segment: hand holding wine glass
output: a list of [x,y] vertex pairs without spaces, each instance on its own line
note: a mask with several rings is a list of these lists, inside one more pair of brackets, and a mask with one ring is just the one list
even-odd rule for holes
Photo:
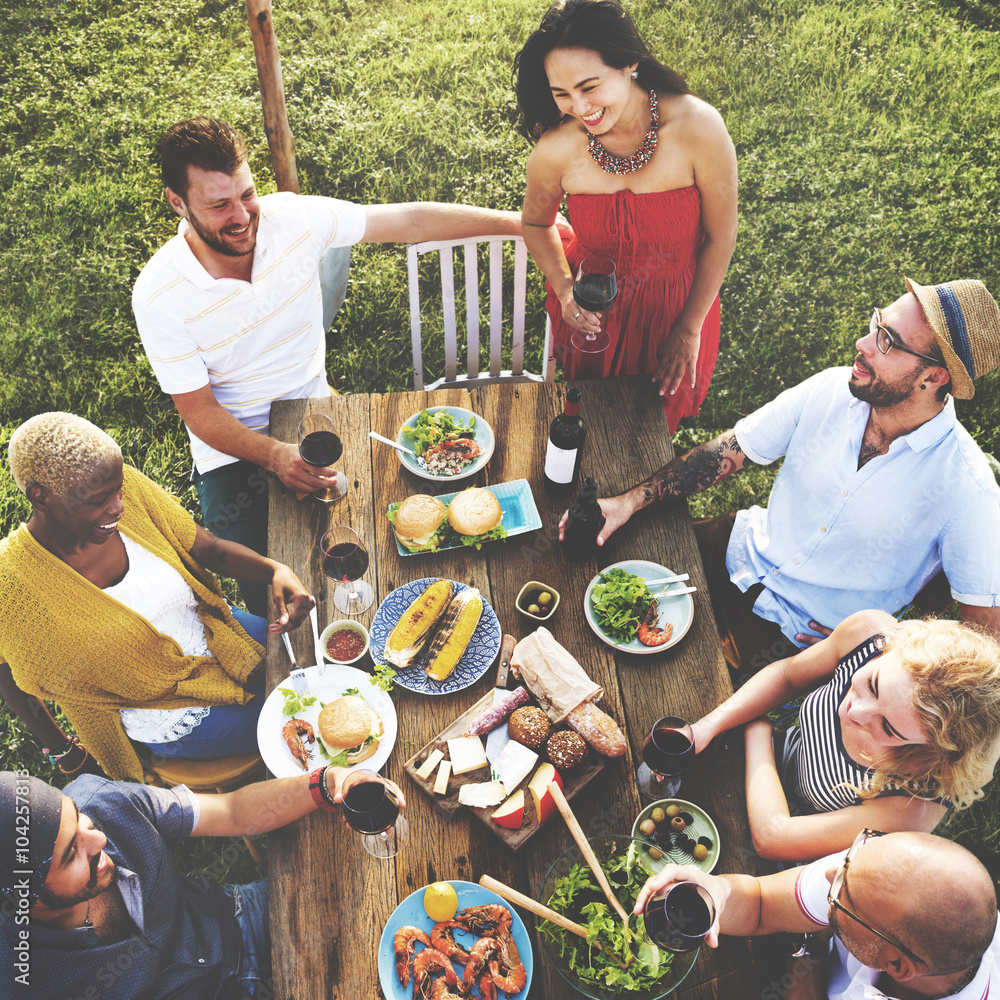
[[363,834],[363,845],[370,854],[381,859],[392,858],[407,844],[409,831],[408,824],[399,809],[406,804],[400,789],[391,781],[370,770],[358,769],[351,772],[344,782],[342,788],[344,814],[349,826]]
[[[611,307],[618,295],[618,289],[615,262],[605,257],[594,256],[585,258],[581,263],[573,289],[573,297],[581,309],[601,314]],[[573,347],[584,353],[592,354],[601,353],[611,344],[608,335],[602,330],[596,333],[576,330],[570,339]]]
[[667,716],[656,721],[643,743],[642,753],[643,763],[637,770],[637,777],[640,793],[646,798],[653,800],[676,797],[681,785],[680,775],[694,762],[696,752],[691,725],[679,717]]
[[361,578],[369,567],[369,554],[356,531],[344,525],[336,525],[325,532],[320,541],[323,571],[328,578],[342,583],[334,592],[334,605],[344,614],[357,615],[368,609],[374,601],[374,589]]
[[298,428],[299,454],[303,461],[314,468],[330,469],[329,486],[314,491],[312,495],[324,503],[333,504],[339,502],[347,495],[348,482],[344,474],[331,468],[343,453],[342,440],[330,417],[322,414],[307,414],[300,422]]

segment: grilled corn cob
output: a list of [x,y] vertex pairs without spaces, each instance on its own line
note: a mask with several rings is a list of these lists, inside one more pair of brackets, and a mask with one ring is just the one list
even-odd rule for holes
[[470,588],[453,597],[431,645],[425,672],[433,680],[444,680],[451,674],[469,644],[482,612],[483,602],[478,590]]
[[401,668],[408,667],[429,641],[436,624],[445,612],[452,594],[452,585],[449,580],[439,579],[429,585],[416,599],[404,613],[387,640],[383,656],[385,661]]

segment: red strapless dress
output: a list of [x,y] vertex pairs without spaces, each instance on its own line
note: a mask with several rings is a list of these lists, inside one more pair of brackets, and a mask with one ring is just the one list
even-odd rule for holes
[[[616,260],[619,295],[603,319],[603,328],[610,338],[610,345],[602,355],[583,355],[570,344],[572,329],[564,323],[559,302],[548,285],[547,308],[552,325],[557,359],[563,362],[567,379],[615,375],[652,374],[657,368],[657,350],[686,304],[704,234],[701,225],[701,196],[697,186],[640,195],[625,190],[612,194],[572,194],[567,197],[568,212],[576,237],[563,245],[574,274],[583,258],[595,254]],[[720,304],[717,296],[703,324],[697,367],[697,386],[693,392],[685,381],[673,396],[664,396],[664,412],[672,435],[681,417],[697,415],[707,392],[717,359],[720,331]]]

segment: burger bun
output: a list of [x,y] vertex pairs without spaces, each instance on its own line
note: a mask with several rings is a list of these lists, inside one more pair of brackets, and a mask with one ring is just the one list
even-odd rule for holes
[[451,502],[447,511],[448,520],[452,528],[459,534],[470,536],[486,534],[499,525],[502,518],[502,510],[499,502],[489,490],[482,488],[472,488],[459,493]]
[[378,749],[384,727],[380,718],[362,697],[355,695],[347,695],[334,700],[321,709],[317,725],[317,735],[332,757],[343,751],[348,751],[347,762],[351,765],[370,758]]
[[411,551],[430,545],[433,537],[445,520],[447,509],[443,503],[435,497],[423,494],[415,494],[405,499],[399,506],[396,513],[394,528],[396,534],[402,544]]

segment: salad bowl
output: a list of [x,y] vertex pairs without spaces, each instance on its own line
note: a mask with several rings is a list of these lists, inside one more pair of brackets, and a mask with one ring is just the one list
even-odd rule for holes
[[[593,1000],[660,1000],[678,988],[696,962],[701,949],[672,955],[638,938],[636,942],[637,953],[625,971],[635,975],[639,988],[605,985],[599,978],[603,960],[597,950],[592,951],[594,965],[588,966],[588,949],[585,941],[549,923],[542,923],[539,935],[544,950],[555,968],[572,989]],[[595,892],[579,889],[566,901],[573,875],[582,867],[593,880],[581,851],[574,844],[558,858],[549,869],[537,898],[544,904],[585,925],[589,922],[582,914],[582,907],[591,902],[601,902],[610,912],[610,907],[599,889]],[[652,873],[640,850],[644,842],[623,834],[589,838],[588,842],[614,887],[630,873],[628,884],[632,888],[626,901],[619,893],[626,911],[631,912],[638,890]],[[573,968],[572,964],[595,970],[598,978],[592,981]],[[653,965],[644,964],[647,958],[653,958]],[[654,971],[642,972],[639,965]],[[583,962],[573,963],[574,955]],[[629,924],[635,930],[635,918]]]
[[[405,448],[405,452],[397,450],[396,455],[402,466],[417,477],[434,481],[457,481],[474,475],[487,465],[495,449],[495,438],[492,428],[482,417],[465,408],[449,406],[434,406],[418,412],[404,422],[397,435],[397,443]],[[435,425],[442,422],[446,429],[456,425],[462,427],[462,435],[473,439],[480,449],[480,454],[469,464],[453,475],[430,471],[422,459],[422,451],[436,443],[440,443]]]

